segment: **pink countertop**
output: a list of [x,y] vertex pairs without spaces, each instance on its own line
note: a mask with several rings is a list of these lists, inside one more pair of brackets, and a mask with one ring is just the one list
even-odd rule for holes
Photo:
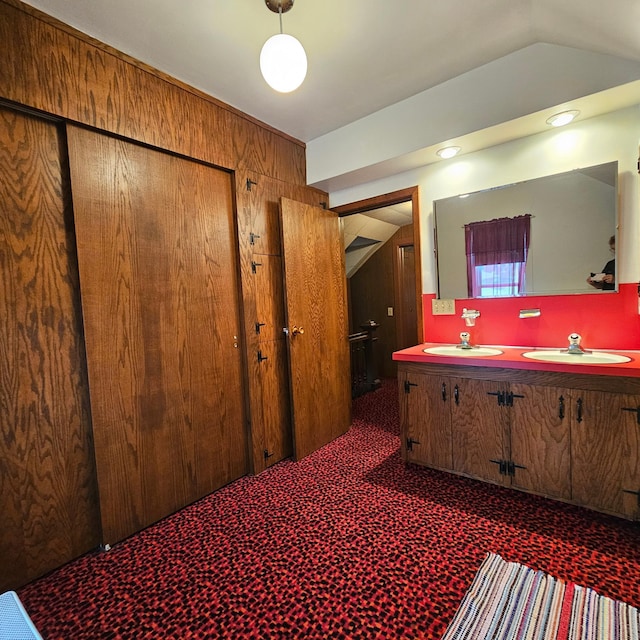
[[449,346],[441,343],[424,343],[392,353],[394,361],[425,363],[520,369],[601,375],[636,377],[640,377],[640,351],[602,350],[608,353],[615,353],[632,358],[629,362],[622,363],[594,364],[578,364],[545,362],[524,357],[521,353],[537,350],[548,350],[550,349],[493,345],[480,345],[488,347],[494,347],[503,351],[502,354],[482,357],[466,356],[459,357],[427,354],[423,350],[430,347]]

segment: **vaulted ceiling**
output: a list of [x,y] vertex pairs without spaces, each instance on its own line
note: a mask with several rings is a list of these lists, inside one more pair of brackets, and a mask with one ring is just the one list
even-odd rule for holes
[[266,8],[264,0],[112,0],[104,2],[81,0],[26,0],[31,5],[303,141],[307,142],[487,63],[537,43],[557,44],[640,62],[640,2],[636,0],[451,0],[296,0],[292,10],[282,16],[284,31],[297,37],[305,47],[309,62],[308,75],[302,87],[292,94],[277,94],[264,83],[259,70],[259,53],[266,39],[280,30],[278,16]]

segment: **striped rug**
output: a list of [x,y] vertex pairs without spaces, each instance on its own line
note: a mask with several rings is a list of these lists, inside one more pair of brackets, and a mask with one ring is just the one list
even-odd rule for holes
[[517,563],[507,562],[497,555],[488,554],[448,628],[442,640],[635,640],[639,639],[640,611],[624,603],[601,596],[591,589],[565,582]]

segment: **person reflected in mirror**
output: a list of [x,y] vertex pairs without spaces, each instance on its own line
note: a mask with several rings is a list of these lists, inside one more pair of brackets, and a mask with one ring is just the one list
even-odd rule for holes
[[[607,262],[600,273],[591,273],[587,280],[588,283],[595,288],[603,290],[615,290],[615,258],[614,258]],[[610,252],[615,256],[615,240],[615,236],[611,236],[609,242]]]

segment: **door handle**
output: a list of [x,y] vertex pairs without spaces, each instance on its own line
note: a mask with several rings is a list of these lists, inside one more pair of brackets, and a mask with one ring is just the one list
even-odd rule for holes
[[305,334],[304,333],[304,329],[303,327],[299,327],[296,325],[294,325],[291,330],[291,331],[292,336],[301,335]]

